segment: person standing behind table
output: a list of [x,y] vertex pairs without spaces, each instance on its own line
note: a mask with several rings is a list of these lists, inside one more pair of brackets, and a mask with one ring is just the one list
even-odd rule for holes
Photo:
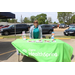
[[42,30],[41,26],[38,25],[38,20],[35,20],[34,23],[34,25],[30,27],[30,39],[42,39]]

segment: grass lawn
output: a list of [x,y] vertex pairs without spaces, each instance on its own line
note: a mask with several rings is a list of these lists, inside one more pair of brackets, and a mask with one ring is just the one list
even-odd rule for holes
[[[68,38],[75,39],[75,36],[55,36],[55,38]],[[15,38],[15,36],[13,36],[7,35],[9,36],[0,36],[1,39],[1,37],[6,38]],[[23,38],[20,36],[16,36],[16,38]],[[46,36],[47,40],[50,36]],[[29,39],[29,36],[26,36],[27,39]]]
[[[55,38],[68,38],[75,39],[75,36],[55,36]],[[49,36],[45,36],[48,38],[49,38]]]

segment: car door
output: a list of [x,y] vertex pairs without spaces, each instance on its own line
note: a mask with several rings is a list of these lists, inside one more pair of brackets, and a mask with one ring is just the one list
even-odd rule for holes
[[15,33],[15,25],[11,25],[9,28],[9,32],[11,33]]
[[50,25],[45,25],[45,33],[48,33],[50,29]]
[[27,24],[23,24],[23,29],[24,31],[28,31],[28,25]]
[[45,30],[45,25],[43,25],[41,26],[42,30],[42,33],[46,33]]
[[21,24],[17,24],[16,27],[16,33],[21,33],[22,24],[21,26]]

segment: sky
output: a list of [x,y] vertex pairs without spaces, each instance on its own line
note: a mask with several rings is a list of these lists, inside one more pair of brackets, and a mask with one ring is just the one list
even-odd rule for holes
[[51,17],[52,18],[52,22],[56,21],[57,23],[58,21],[57,16],[57,12],[11,12],[14,13],[16,16],[16,20],[17,18],[18,22],[20,22],[21,16],[21,14],[23,19],[26,17],[35,16],[42,13],[47,14],[47,17]]

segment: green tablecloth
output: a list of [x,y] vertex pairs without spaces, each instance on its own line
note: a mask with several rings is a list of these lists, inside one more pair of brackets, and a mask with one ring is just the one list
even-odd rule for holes
[[[71,62],[71,57],[73,52],[73,48],[68,44],[60,40],[56,39],[55,38],[56,42],[52,42],[52,40],[50,39],[42,39],[43,43],[39,43],[33,42],[34,43],[30,42],[26,42],[31,39],[24,40],[22,39],[18,39],[14,41],[13,40],[12,44],[16,49],[22,53],[22,54],[27,56],[33,58],[39,62]],[[50,43],[45,43],[44,40],[50,40]],[[35,40],[35,41],[39,39],[33,39],[31,40]]]

